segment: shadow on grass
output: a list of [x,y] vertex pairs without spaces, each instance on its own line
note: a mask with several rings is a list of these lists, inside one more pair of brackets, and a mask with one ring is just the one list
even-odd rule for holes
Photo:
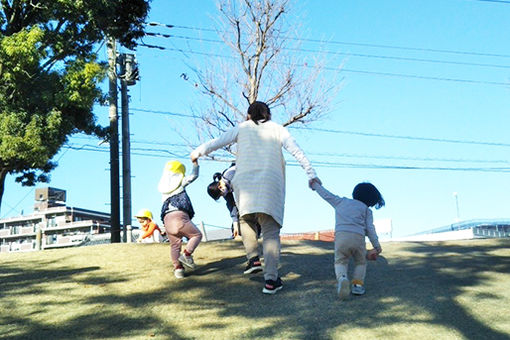
[[[0,339],[18,340],[55,339],[89,339],[122,338],[124,334],[132,332],[138,334],[143,330],[146,338],[155,337],[152,331],[155,327],[171,339],[185,339],[175,333],[175,329],[167,327],[161,328],[161,320],[156,316],[149,316],[144,319],[127,315],[120,311],[116,312],[99,310],[64,321],[54,322],[50,320],[38,321],[37,315],[45,309],[64,304],[65,302],[46,301],[42,303],[28,315],[22,315],[17,312],[15,304],[10,308],[3,308],[0,312],[0,324],[3,330]],[[31,265],[38,267],[29,269],[25,266],[8,265],[0,268],[0,297],[9,296],[31,295],[35,297],[45,292],[44,284],[49,282],[55,285],[71,282],[75,282],[92,287],[102,287],[108,284],[126,281],[129,275],[121,276],[102,275],[99,266],[93,266],[78,268],[67,268],[63,266],[57,269],[45,269],[43,264],[49,264],[44,261],[32,261]],[[126,303],[135,307],[161,299],[161,292],[151,294],[134,295],[126,297],[114,294],[103,297],[86,298],[86,304],[94,304],[99,302],[113,304]],[[74,276],[86,273],[91,274],[84,278]],[[63,290],[62,295],[67,294]]]
[[[225,318],[241,317],[246,320],[266,320],[265,326],[239,325],[239,333],[232,333],[232,337],[253,338],[281,338],[281,334],[291,335],[295,339],[329,339],[339,327],[370,329],[376,334],[379,328],[393,324],[422,323],[454,330],[466,339],[508,339],[509,335],[497,331],[474,317],[457,299],[467,288],[484,285],[486,272],[510,273],[510,257],[490,254],[502,247],[508,247],[508,242],[495,242],[488,246],[480,246],[473,243],[465,245],[439,245],[423,243],[408,243],[393,254],[389,253],[369,263],[366,281],[367,295],[339,302],[336,295],[333,265],[333,243],[306,241],[283,244],[280,273],[284,281],[284,289],[272,296],[262,294],[263,274],[242,275],[246,259],[243,255],[208,261],[205,257],[196,269],[184,281],[168,278],[171,288],[126,295],[122,292],[113,292],[84,299],[83,305],[117,305],[121,303],[136,309],[148,306],[173,303],[179,306],[181,315],[198,310],[214,310],[210,318],[200,323],[204,337],[209,329],[230,332],[232,324],[213,320],[218,316]],[[189,339],[178,333],[186,321],[172,320],[173,315],[152,315],[142,319],[127,315],[123,311],[110,308],[106,311],[87,312],[72,319],[53,324],[43,323],[28,315],[18,315],[13,311],[0,311],[0,321],[8,332],[0,335],[0,339],[64,339],[127,338],[129,334],[145,333],[147,338],[153,337],[151,330],[156,329],[168,339]],[[88,272],[95,274],[79,278],[80,283],[95,285],[105,283],[135,280],[130,273],[106,275],[93,265],[81,268],[27,269],[22,266],[9,265],[0,269],[0,297],[16,292],[20,284],[26,286],[22,294],[36,294],[40,283],[44,281],[63,282],[76,280],[75,275]],[[240,246],[234,243],[226,242],[202,246],[219,253]],[[425,313],[429,317],[417,321],[414,312]],[[495,298],[495,294],[479,293],[478,298]],[[189,300],[189,291],[198,292],[198,297]],[[17,329],[23,329],[22,333],[13,333]],[[170,322],[162,322],[167,316]],[[394,312],[397,307],[403,312]],[[416,256],[403,256],[410,253]]]
[[[510,257],[496,256],[489,252],[508,246],[508,242],[486,247],[473,245],[459,246],[420,244],[409,244],[403,251],[415,253],[417,257],[380,257],[375,263],[369,262],[366,281],[367,295],[359,297],[352,296],[346,301],[337,301],[333,265],[333,243],[306,241],[300,244],[308,244],[310,248],[320,248],[331,252],[324,254],[301,254],[300,246],[283,245],[280,272],[284,281],[284,289],[273,296],[262,295],[260,291],[263,283],[262,275],[246,278],[246,284],[234,285],[225,280],[219,286],[216,282],[190,279],[186,284],[186,289],[201,288],[203,293],[198,302],[188,301],[190,308],[203,308],[204,304],[218,305],[223,302],[226,306],[221,314],[227,318],[241,315],[249,319],[256,320],[261,318],[273,320],[271,327],[249,330],[248,338],[277,338],[283,331],[303,339],[317,338],[326,339],[331,337],[334,330],[341,325],[376,330],[380,327],[393,324],[420,323],[440,326],[456,332],[469,339],[510,339],[509,334],[499,332],[477,319],[456,300],[463,293],[465,288],[484,285],[486,271],[510,273]],[[239,273],[225,268],[225,277],[239,277]],[[427,314],[426,320],[416,320],[415,311]],[[395,307],[401,307],[405,313],[395,313]],[[212,323],[211,328],[222,327]]]

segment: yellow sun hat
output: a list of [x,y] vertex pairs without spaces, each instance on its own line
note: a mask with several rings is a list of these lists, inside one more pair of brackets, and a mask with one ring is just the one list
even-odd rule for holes
[[136,215],[133,217],[140,218],[147,218],[152,220],[153,218],[152,212],[147,209],[140,209]]
[[185,167],[181,162],[174,160],[172,161],[168,161],[165,165],[165,171],[172,172],[170,173],[175,173],[185,175],[185,171],[186,171]]

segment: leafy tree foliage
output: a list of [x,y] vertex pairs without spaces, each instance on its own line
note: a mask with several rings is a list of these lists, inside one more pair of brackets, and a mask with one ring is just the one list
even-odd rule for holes
[[51,161],[71,134],[81,132],[102,136],[106,136],[107,130],[98,125],[92,110],[95,103],[104,103],[106,98],[98,86],[106,75],[106,63],[98,61],[94,48],[108,36],[116,38],[126,47],[135,48],[137,39],[144,35],[144,22],[149,10],[149,0],[0,0],[0,204],[3,197],[5,177],[12,173],[22,185],[33,185],[37,182],[49,181],[48,174],[57,164]]

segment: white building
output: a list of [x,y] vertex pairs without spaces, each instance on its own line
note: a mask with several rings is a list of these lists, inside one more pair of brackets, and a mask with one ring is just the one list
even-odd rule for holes
[[392,240],[394,241],[439,241],[456,240],[482,238],[506,238],[510,237],[510,219],[478,219],[476,220],[472,220],[457,222],[450,225],[411,235]]
[[0,252],[27,251],[40,250],[52,248],[80,245],[87,241],[92,235],[110,232],[110,214],[107,213],[65,206],[66,194],[64,190],[47,187],[35,190],[35,197],[34,214],[0,219]]

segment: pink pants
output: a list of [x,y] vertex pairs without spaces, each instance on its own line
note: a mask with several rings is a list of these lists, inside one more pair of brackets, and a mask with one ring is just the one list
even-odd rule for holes
[[182,242],[182,238],[185,237],[188,239],[186,249],[191,255],[202,240],[202,235],[200,231],[189,218],[188,214],[182,211],[172,211],[174,212],[167,213],[164,218],[164,225],[171,244],[171,257],[174,267],[178,267],[180,264],[178,260],[181,252]]

